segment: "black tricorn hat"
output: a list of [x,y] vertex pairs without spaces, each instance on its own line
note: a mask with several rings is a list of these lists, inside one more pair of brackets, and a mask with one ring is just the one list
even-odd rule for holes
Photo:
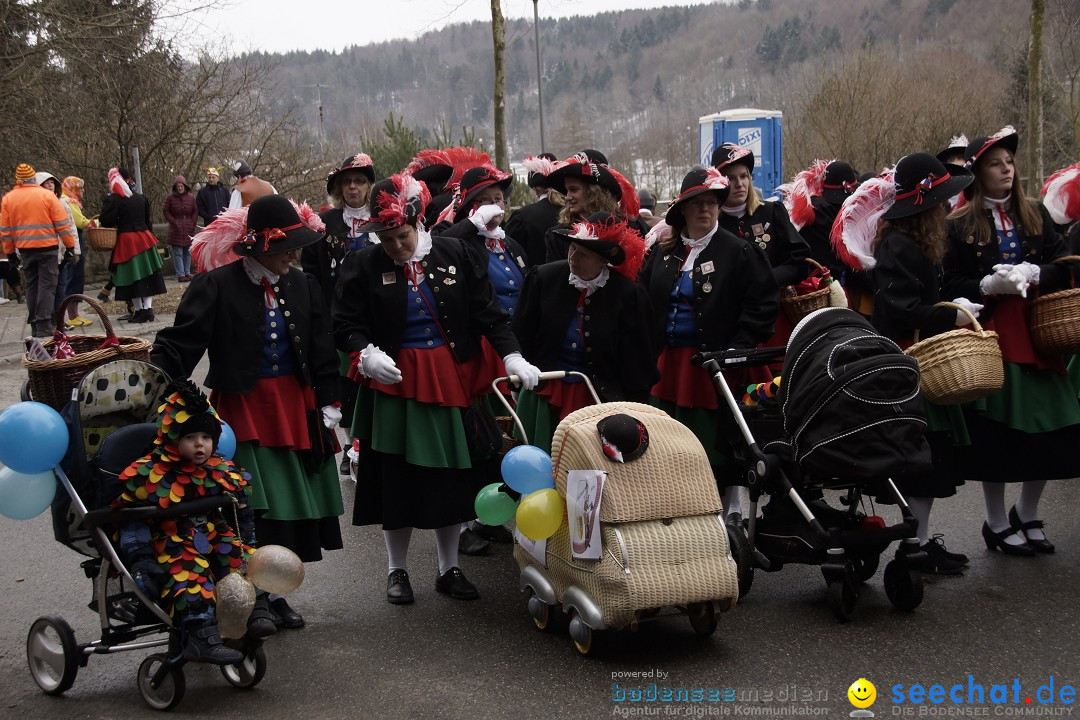
[[237,255],[252,256],[282,253],[304,247],[322,239],[325,234],[311,230],[300,217],[291,201],[282,195],[272,194],[256,198],[247,209],[247,233],[233,248]]
[[333,187],[336,180],[341,173],[348,170],[357,170],[363,173],[368,179],[369,183],[374,183],[376,176],[371,157],[365,153],[357,153],[344,159],[339,167],[330,172],[327,177],[326,188],[327,195],[333,194]]
[[711,158],[711,165],[720,171],[725,167],[734,164],[742,164],[746,166],[749,172],[753,172],[755,161],[753,152],[747,148],[741,147],[733,143],[727,142],[716,148],[713,152]]
[[836,205],[842,204],[854,191],[859,186],[859,181],[855,171],[849,163],[842,161],[834,161],[826,166],[823,177],[822,192],[822,197],[826,202]]
[[638,458],[647,450],[649,443],[649,436],[647,428],[641,421],[625,413],[619,413],[602,418],[597,424],[597,428],[605,455],[617,462],[629,462]]
[[958,165],[945,165],[928,153],[913,153],[901,159],[897,164],[894,176],[896,195],[894,203],[881,218],[889,220],[912,216],[934,207],[948,200],[970,184],[974,175],[968,170]]
[[508,194],[513,181],[513,175],[503,172],[493,165],[486,164],[465,171],[459,186],[461,197],[460,205],[454,216],[454,223],[468,217],[472,204],[475,200],[477,195],[485,189],[494,185],[502,188],[504,195]]
[[[667,209],[665,216],[669,225],[684,225],[681,204],[693,197],[710,192],[716,194],[720,205],[727,199],[729,188],[727,179],[717,168],[694,168],[683,179],[679,195],[671,201]],[[676,209],[676,215],[672,215],[672,209]]]

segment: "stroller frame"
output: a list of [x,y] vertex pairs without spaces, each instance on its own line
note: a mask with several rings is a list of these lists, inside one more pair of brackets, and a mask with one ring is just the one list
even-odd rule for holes
[[[848,527],[827,527],[804,499],[784,468],[785,461],[777,455],[765,452],[755,438],[738,402],[724,378],[724,369],[755,367],[783,357],[786,351],[783,346],[754,349],[739,349],[698,354],[692,360],[708,372],[745,445],[742,449],[747,459],[746,485],[751,505],[744,530],[742,522],[728,520],[741,547],[736,549],[746,562],[739,562],[740,571],[746,570],[740,581],[740,598],[749,592],[755,567],[770,572],[780,571],[785,563],[818,564],[827,584],[829,601],[834,615],[841,622],[849,622],[855,611],[861,585],[876,573],[881,553],[894,541],[901,541],[896,557],[885,566],[884,585],[888,599],[898,610],[911,611],[921,603],[923,596],[923,577],[912,565],[925,557],[916,536],[918,522],[891,478],[881,479],[889,498],[899,506],[902,520],[895,525],[872,528],[857,527],[865,517],[857,513],[865,480],[807,483],[806,488],[848,490],[847,497],[840,500],[849,507],[846,511],[830,509],[847,517]],[[791,502],[813,533],[812,547],[800,553],[778,553],[774,546],[771,556],[761,552],[758,507],[761,495],[782,496]]]
[[[186,687],[183,667],[188,661],[183,654],[182,631],[165,610],[144,594],[137,585],[113,544],[107,528],[126,522],[204,513],[237,501],[229,493],[189,501],[166,508],[151,506],[113,509],[109,507],[90,510],[62,467],[56,466],[53,471],[58,483],[70,500],[75,516],[88,535],[97,556],[92,555],[81,563],[85,576],[93,581],[94,591],[89,607],[98,614],[101,636],[97,639],[79,644],[69,623],[58,615],[41,616],[31,624],[26,641],[27,662],[35,683],[48,695],[61,695],[73,686],[80,667],[86,667],[91,656],[157,648],[166,648],[143,659],[137,671],[137,684],[144,701],[155,710],[170,710],[183,699]],[[245,656],[240,664],[219,666],[225,679],[236,688],[252,688],[261,681],[266,671],[266,659],[262,640],[243,639],[228,642]]]

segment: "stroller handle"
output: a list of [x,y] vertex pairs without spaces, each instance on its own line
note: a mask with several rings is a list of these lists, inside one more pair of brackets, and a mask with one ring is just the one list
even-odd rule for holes
[[776,347],[753,348],[733,348],[722,351],[703,352],[694,355],[691,359],[692,364],[699,367],[710,361],[714,361],[725,367],[747,367],[764,365],[776,359],[784,357],[786,350],[786,346],[774,346]]
[[[492,382],[493,393],[513,419],[516,427],[523,441],[528,444],[527,434],[518,416],[505,397],[499,390],[498,385],[505,382],[514,385],[520,385],[520,378],[515,375],[494,378]],[[547,371],[539,373],[539,381],[556,380],[561,380],[571,376],[579,378],[583,381],[596,404],[600,404],[600,399],[589,377],[583,373],[576,371]]]

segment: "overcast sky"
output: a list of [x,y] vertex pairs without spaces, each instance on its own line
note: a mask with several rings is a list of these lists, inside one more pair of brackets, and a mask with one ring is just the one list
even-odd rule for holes
[[[426,32],[439,29],[451,23],[490,19],[490,0],[218,0],[214,9],[196,11],[183,19],[183,34],[195,42],[220,40],[227,43],[233,52],[252,50],[279,52],[300,49],[338,50],[351,45],[362,45],[398,38],[414,39]],[[590,15],[612,10],[702,4],[714,0],[539,0],[540,17],[565,17],[573,15]],[[503,13],[508,18],[533,18],[533,0],[502,0]]]

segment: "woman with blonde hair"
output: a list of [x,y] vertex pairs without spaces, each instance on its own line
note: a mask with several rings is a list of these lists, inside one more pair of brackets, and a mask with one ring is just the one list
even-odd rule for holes
[[[1007,555],[1029,555],[1054,552],[1054,545],[1046,538],[1037,508],[1047,480],[1080,477],[1080,456],[1063,450],[1080,446],[1080,407],[1066,374],[1063,356],[1046,356],[1033,346],[1029,331],[1029,303],[1035,291],[1044,294],[1067,288],[1076,266],[1053,261],[1066,255],[1066,248],[1044,207],[1024,197],[1015,163],[1019,137],[1011,126],[991,136],[975,138],[965,150],[965,165],[973,171],[974,181],[964,192],[968,202],[949,216],[949,242],[944,261],[944,294],[983,299],[983,327],[996,332],[1005,362],[1005,388],[964,408],[974,451],[967,465],[972,479],[982,481],[986,518],[981,531],[988,549],[998,549]],[[1022,482],[1019,498],[1011,510],[1005,513],[1005,482]]]

